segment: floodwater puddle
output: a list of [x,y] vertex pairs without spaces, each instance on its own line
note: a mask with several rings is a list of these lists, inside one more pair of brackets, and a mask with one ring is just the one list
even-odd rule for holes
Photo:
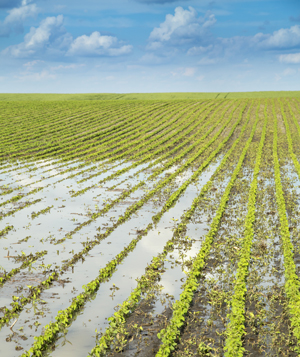
[[[127,208],[156,186],[158,180],[171,173],[172,169],[159,175],[156,180],[147,183],[147,187],[138,189],[126,198],[125,202],[120,202],[115,205],[105,214],[100,216],[58,245],[55,243],[79,225],[91,218],[94,213],[126,191],[128,178],[130,178],[130,185],[134,185],[147,178],[152,172],[134,174],[142,169],[138,167],[133,171],[110,181],[105,186],[86,191],[84,195],[72,197],[72,193],[75,186],[75,179],[66,179],[35,193],[34,198],[41,198],[40,202],[22,209],[11,216],[3,218],[1,224],[15,226],[0,241],[0,250],[3,254],[26,255],[47,249],[47,254],[31,264],[31,270],[36,276],[46,278],[41,272],[57,269],[75,254],[82,250],[84,244],[114,225],[120,215],[124,214]],[[50,289],[43,292],[40,299],[35,301],[35,310],[26,307],[20,314],[14,328],[21,328],[22,334],[26,339],[14,339],[10,337],[11,331],[8,326],[3,327],[0,334],[10,341],[7,353],[13,356],[15,347],[28,349],[33,342],[33,336],[42,332],[42,327],[54,319],[58,311],[68,306],[72,297],[77,295],[82,289],[82,285],[96,277],[99,271],[152,221],[152,217],[161,210],[162,205],[178,186],[192,175],[193,171],[187,171],[164,188],[159,200],[151,199],[145,204],[124,223],[113,230],[108,237],[98,244],[82,259],[63,273]],[[115,306],[127,298],[131,291],[136,285],[136,279],[144,274],[146,265],[150,263],[153,256],[161,252],[166,242],[172,238],[174,228],[184,211],[188,209],[201,188],[210,178],[220,163],[220,159],[209,166],[195,184],[190,184],[173,208],[163,214],[159,222],[138,242],[134,250],[118,267],[111,280],[101,285],[95,297],[85,305],[84,315],[80,314],[70,327],[66,337],[59,340],[58,354],[62,347],[64,356],[76,352],[78,357],[87,344],[91,347],[96,343],[92,336],[95,328],[105,329],[107,319],[114,311]],[[19,293],[25,296],[31,291],[28,286],[35,285],[29,273],[25,270],[1,288],[7,298],[20,289],[20,278],[24,274],[23,289]],[[168,267],[163,283],[171,296],[172,286],[175,276]],[[3,262],[3,270],[8,271],[18,266],[11,258]],[[199,247],[200,240],[194,240],[195,246],[188,254],[192,257]],[[45,312],[38,314],[34,313],[36,308]],[[63,344],[64,338],[72,342]],[[112,285],[119,288],[112,291]],[[180,255],[179,249],[174,258]],[[180,291],[179,284],[175,291]],[[56,355],[55,350],[50,355]],[[46,213],[42,212],[51,207]],[[5,304],[12,302],[7,300]]]

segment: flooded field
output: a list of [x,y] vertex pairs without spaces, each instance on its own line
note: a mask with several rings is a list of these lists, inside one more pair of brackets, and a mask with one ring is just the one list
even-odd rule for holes
[[296,98],[282,99],[244,99],[145,101],[114,100],[97,102],[0,102],[0,255],[0,356],[129,356],[298,356],[300,352],[300,245],[299,235],[300,209],[300,102]]

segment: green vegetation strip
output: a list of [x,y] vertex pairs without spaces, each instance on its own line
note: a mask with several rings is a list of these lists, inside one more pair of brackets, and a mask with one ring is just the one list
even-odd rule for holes
[[[59,273],[55,271],[44,281],[36,287],[32,287],[30,295],[27,297],[22,297],[15,302],[11,303],[12,309],[5,309],[4,315],[0,320],[0,326],[2,326],[23,309],[23,307],[33,299],[37,298],[45,288],[52,284],[53,281],[58,279]],[[103,234],[99,235],[97,241],[92,242],[88,242],[86,246],[81,253],[77,254],[70,261],[65,263],[63,267],[61,268],[61,272],[65,270],[70,266],[80,259],[80,257],[87,253],[89,250],[101,240],[105,238],[120,224],[126,221],[127,218],[133,213],[141,206],[145,203],[145,197],[141,201],[126,210],[125,215],[121,216],[117,222]],[[238,125],[241,119],[241,115],[245,108],[246,104],[241,110],[239,120],[235,124],[234,128]],[[155,188],[154,190],[148,193],[146,198],[149,199],[156,192]],[[128,191],[124,193],[124,195],[129,194],[138,188],[135,187]],[[107,212],[111,208],[111,204],[109,204],[104,208]],[[232,113],[230,119],[224,124],[224,128],[228,124],[232,118]],[[142,186],[145,183],[141,181],[138,187]],[[64,238],[56,243],[57,244],[66,239]],[[165,183],[169,181],[170,177],[168,177],[167,181],[163,180]],[[172,176],[176,177],[176,172]],[[233,129],[230,134],[232,136]],[[96,217],[92,217],[92,221]],[[87,225],[90,222],[85,222]],[[228,138],[224,139],[228,141]],[[116,200],[120,201],[120,198]],[[67,238],[70,238],[68,235]]]
[[28,201],[23,204],[22,204],[17,208],[9,211],[0,215],[0,221],[5,217],[11,216],[12,215],[24,208],[28,207],[37,203],[43,200],[41,199],[37,199],[33,201]]
[[52,206],[48,206],[48,207],[37,212],[33,212],[31,215],[32,220],[33,219],[37,217],[42,214],[44,214],[50,211],[51,209],[52,207],[53,209],[53,204]]
[[23,269],[27,268],[28,267],[35,261],[46,254],[47,254],[47,251],[45,249],[44,251],[38,252],[34,254],[30,254],[25,257],[21,256],[21,259],[24,260],[21,266],[17,268],[12,269],[11,271],[7,273],[5,272],[4,276],[2,277],[0,277],[0,287],[7,281],[12,277],[18,273]]
[[163,357],[169,356],[175,348],[177,344],[177,340],[180,334],[180,330],[184,324],[185,318],[193,298],[194,292],[198,287],[198,279],[204,266],[212,245],[214,237],[217,232],[230,195],[231,190],[241,169],[247,152],[253,138],[258,120],[258,118],[253,127],[249,138],[242,152],[237,165],[227,186],[221,199],[221,201],[215,216],[213,219],[210,229],[203,243],[200,251],[194,260],[192,268],[187,277],[187,279],[183,287],[183,291],[180,296],[180,299],[173,304],[173,315],[166,329],[161,330],[158,336],[162,341],[162,343],[156,356]]
[[[230,149],[224,157],[221,163],[210,180],[202,189],[199,195],[195,198],[191,207],[183,216],[181,222],[174,231],[172,239],[167,242],[162,252],[156,257],[152,259],[152,263],[147,268],[146,274],[141,277],[138,282],[138,286],[134,290],[130,296],[122,304],[116,313],[112,317],[108,319],[110,321],[110,325],[105,332],[97,344],[91,352],[91,355],[96,356],[100,356],[105,355],[105,352],[118,336],[122,335],[126,336],[125,324],[127,315],[132,312],[140,300],[142,292],[145,292],[155,281],[159,275],[158,269],[162,266],[164,261],[169,253],[173,250],[174,244],[173,240],[177,236],[185,229],[187,224],[192,216],[200,201],[208,191],[212,185],[212,181],[217,174],[225,165],[230,156],[243,136],[250,117],[250,108],[249,110],[249,114],[246,121],[243,126],[240,134]],[[161,215],[154,216],[154,220],[159,220]],[[166,210],[168,206],[168,202],[167,202],[162,211]],[[120,338],[124,339],[120,342],[125,344],[124,336]],[[148,231],[151,228],[147,227]]]
[[14,226],[10,225],[8,226],[4,229],[0,231],[0,237],[2,237],[8,233],[9,231],[13,230]]
[[[248,273],[248,269],[254,232],[253,226],[255,219],[255,213],[256,197],[258,177],[260,169],[261,159],[266,134],[267,120],[266,106],[265,105],[264,113],[265,121],[257,153],[252,182],[251,182],[249,195],[247,216],[246,217],[243,244],[238,265],[234,289],[234,294],[231,301],[231,311],[227,318],[229,319],[226,332],[227,336],[225,347],[225,357],[242,357],[244,354],[243,340],[242,339],[245,332],[245,294],[247,290],[246,285],[246,281]],[[257,121],[258,119],[258,115],[259,105],[256,112]]]
[[[293,142],[292,140],[290,128],[287,120],[285,111],[284,110],[282,102],[279,100],[281,111],[285,126],[286,130],[286,134],[287,138],[288,146],[289,153],[295,166],[299,179],[300,177],[300,165],[298,160],[293,150]],[[289,108],[291,113],[294,120],[298,125],[297,127],[298,129],[299,125],[296,120],[291,110],[291,108]]]
[[[94,113],[94,116],[90,116],[91,113],[78,114],[75,118],[79,116],[78,120],[74,121],[74,117],[72,118],[67,117],[63,124],[56,126],[56,130],[50,131],[47,128],[47,134],[49,138],[45,143],[42,136],[33,137],[24,135],[19,139],[17,152],[13,153],[11,148],[9,155],[10,159],[19,155],[19,151],[23,149],[22,155],[32,148],[35,150],[38,144],[38,157],[43,157],[47,154],[51,153],[54,148],[54,152],[64,147],[65,149],[70,142],[69,138],[70,134],[74,133],[74,137],[72,137],[72,142],[76,143],[79,139],[80,142],[109,135],[112,132],[123,126],[128,126],[141,116],[141,113],[146,111],[145,108],[138,108],[138,115],[134,115],[129,119],[125,115],[122,119],[118,118],[112,120],[110,115],[107,120],[99,119],[99,114]],[[80,127],[85,128],[84,133],[77,134]],[[88,130],[91,125],[89,123],[90,120],[94,121],[94,125],[92,125],[92,129]],[[49,120],[47,120],[44,125],[49,125]],[[34,127],[30,134],[35,132]],[[51,125],[53,120],[51,117],[50,124]],[[152,112],[155,108],[148,111]],[[64,143],[65,139],[69,142]],[[78,121],[78,125],[74,124]],[[78,135],[81,138],[77,138]],[[39,140],[33,140],[41,138]],[[27,140],[29,144],[26,144]],[[53,139],[57,138],[57,140]]]
[[[46,186],[37,188],[26,193],[27,194],[19,195],[21,194],[14,196],[8,200],[5,201],[0,204],[0,207],[6,205],[8,203],[15,202],[19,200],[25,196],[28,196],[44,189],[45,188],[50,186],[51,184],[51,183],[47,185]],[[49,177],[52,177],[58,175],[56,174],[51,176]],[[39,180],[35,183],[42,181],[43,179],[41,180]],[[102,172],[102,173],[109,170],[108,169]],[[66,172],[61,172],[63,173],[59,173],[59,174],[63,174]],[[82,149],[81,147],[80,151]],[[32,184],[27,184],[30,185]],[[140,140],[142,140],[141,138]],[[63,178],[62,180],[64,180]]]
[[[221,133],[229,123],[232,119],[233,111],[229,118],[223,125],[210,141],[206,144],[190,158],[176,170],[177,171],[166,178],[162,179],[157,185],[140,200],[138,202],[127,208],[124,215],[120,216],[116,223],[103,234],[101,235],[102,237],[107,236],[111,233],[112,230],[122,223],[123,223],[135,212],[141,207],[156,193],[178,176],[182,172],[188,168],[215,140],[219,137]],[[71,235],[79,230],[84,226],[90,223],[98,217],[109,210],[113,205],[128,196],[129,193],[132,193],[145,184],[142,180],[141,182],[123,194],[115,200],[108,204],[100,211],[92,215],[91,219],[79,225],[71,232],[70,232],[64,237],[58,240],[56,244],[62,243],[67,238],[71,238]],[[241,110],[240,115],[238,119],[234,125],[230,133],[232,134],[234,129],[240,122],[242,118],[242,114],[247,104],[245,104]],[[160,173],[160,172],[165,170],[165,167],[163,167],[154,174],[152,174],[148,180],[152,179]],[[168,163],[168,167],[173,165],[179,159],[175,158]],[[218,148],[221,150],[222,146]],[[230,137],[228,136],[225,140]]]
[[13,295],[13,302],[9,305],[11,305],[11,310],[6,307],[2,308],[2,312],[5,314],[0,318],[0,328],[1,328],[20,312],[22,311],[25,305],[35,300],[41,293],[44,289],[49,287],[53,282],[53,281],[57,280],[59,275],[56,271],[54,271],[43,281],[38,285],[36,286],[32,286],[30,289],[30,293],[28,296],[14,297]]
[[[74,316],[83,306],[88,298],[98,290],[101,282],[106,281],[107,278],[111,277],[117,266],[128,254],[128,253],[134,249],[138,241],[141,239],[142,235],[139,235],[139,237],[131,241],[129,245],[111,261],[107,264],[105,268],[101,269],[97,278],[89,283],[84,288],[84,292],[80,293],[77,297],[73,299],[72,304],[64,310],[60,311],[56,317],[56,322],[48,324],[44,329],[44,334],[36,338],[34,345],[26,352],[21,356],[39,356],[42,350],[46,349],[48,345],[54,341],[57,335],[62,328],[69,325]],[[197,170],[197,177],[199,175],[212,159],[210,156],[206,161],[206,163]],[[127,210],[124,215],[119,218],[118,222],[125,221],[128,216],[126,213],[132,214],[133,210]],[[137,293],[135,290],[134,300],[137,304],[139,300],[141,291],[139,289]],[[241,112],[239,119],[234,126],[235,129],[242,117],[242,114],[246,106],[246,103]],[[158,274],[158,272],[154,272],[154,269],[150,267],[148,272],[153,276]],[[158,258],[154,259],[152,265],[157,269]],[[171,202],[175,202],[173,197],[164,208],[165,210],[169,207]],[[152,226],[151,222],[143,233],[145,235]],[[226,142],[235,130],[233,129],[224,141]],[[148,276],[146,280],[142,279],[143,284],[148,283],[150,278]],[[165,257],[168,251],[167,249],[164,249],[163,256]],[[135,204],[133,208],[135,210],[141,205]],[[171,241],[166,247],[172,247],[173,243]],[[183,192],[180,188],[179,191],[179,195]],[[151,197],[154,194],[150,192],[147,196],[151,193]]]
[[[166,167],[170,167],[180,160],[186,155],[200,144],[214,129],[222,120],[227,109],[225,109],[221,115],[218,121],[199,139],[195,143],[191,145],[186,149],[178,156],[173,159],[168,161],[163,167],[156,170],[149,178],[149,181],[155,177],[166,169]],[[113,174],[106,178],[100,181],[96,184],[84,188],[84,189],[77,191],[72,194],[73,197],[84,193],[88,190],[93,188],[97,185],[103,184],[107,179],[111,179],[116,177],[125,172],[127,169],[126,167],[125,169],[119,170]],[[212,119],[207,122],[203,127],[188,139],[184,140],[185,141],[175,148],[176,152],[177,151],[184,147],[186,144],[191,142],[193,138],[195,138],[199,132],[203,132],[204,128],[211,123]],[[153,156],[153,154],[149,154],[143,159],[131,165],[130,168],[134,167],[139,164],[141,164],[148,160],[150,160]],[[163,158],[168,157],[172,152],[167,152],[164,156],[159,158],[155,163],[162,162]],[[161,152],[160,148],[157,154]],[[154,142],[153,146],[157,145]],[[136,158],[136,155],[133,156]],[[215,112],[213,116],[216,114]]]
[[297,340],[297,345],[294,350],[300,355],[300,291],[299,293],[300,286],[300,282],[296,273],[296,267],[294,261],[293,246],[290,239],[289,227],[283,190],[280,175],[280,165],[278,159],[278,152],[277,143],[278,139],[277,128],[278,125],[274,102],[273,103],[272,109],[274,121],[273,151],[273,156],[275,176],[276,199],[280,221],[280,230],[282,242],[284,259],[285,277],[285,289],[286,295],[289,301],[288,307],[290,315],[291,328]]

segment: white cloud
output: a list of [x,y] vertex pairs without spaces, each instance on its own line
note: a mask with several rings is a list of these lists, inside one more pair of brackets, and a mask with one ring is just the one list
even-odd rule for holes
[[[216,22],[215,16],[210,11],[203,17],[198,17],[196,10],[192,6],[185,10],[181,7],[176,7],[174,15],[167,14],[164,22],[163,22],[151,32],[148,41],[147,50],[154,53],[159,57],[166,57],[175,56],[171,53],[170,49],[176,50],[179,54],[186,54],[190,56],[195,56],[199,58],[198,65],[211,65],[230,60],[241,62],[244,58],[254,54],[258,55],[265,52],[300,48],[300,26],[296,25],[289,28],[283,28],[268,34],[258,33],[253,36],[236,36],[227,38],[217,37],[213,35],[211,28]],[[280,61],[290,63],[298,63],[300,56],[296,55],[284,55],[280,56]]]
[[282,63],[299,64],[300,62],[300,53],[296,53],[292,54],[284,54],[279,56],[279,61]]
[[272,35],[259,33],[253,37],[253,42],[258,44],[259,47],[265,49],[282,49],[300,47],[300,25],[296,25],[289,28],[284,28],[274,31]]
[[160,48],[160,44],[182,45],[192,43],[207,43],[209,35],[208,29],[217,21],[212,13],[207,13],[205,18],[197,17],[197,12],[193,7],[189,7],[187,11],[180,7],[176,7],[174,15],[167,14],[164,22],[158,27],[154,28],[149,37],[149,44],[147,49],[154,50]]
[[90,36],[84,35],[78,37],[72,42],[68,51],[68,55],[89,56],[117,56],[127,54],[132,51],[132,45],[122,45],[120,41],[115,37],[111,36],[101,35],[98,31],[94,31]]
[[[299,47],[300,49],[300,26],[297,25],[290,28],[281,29],[270,34],[265,34],[259,33],[253,36],[237,36],[229,38],[216,38],[212,39],[211,44],[207,46],[192,46],[186,53],[191,56],[196,56],[200,58],[198,64],[202,65],[211,64],[234,58],[240,61],[245,56],[271,51],[293,49]],[[279,62],[290,63],[300,63],[300,54],[283,54],[279,56]]]
[[56,17],[48,17],[40,22],[39,27],[31,27],[30,31],[26,34],[22,43],[10,46],[3,50],[2,54],[18,58],[25,58],[39,56],[44,56],[56,58],[66,56],[118,56],[127,54],[132,51],[132,46],[124,44],[115,37],[102,35],[96,31],[89,36],[85,35],[80,36],[75,39],[74,40],[71,34],[67,32],[63,24],[64,20],[63,15],[59,15]]
[[8,14],[7,16],[1,24],[0,22],[0,36],[9,36],[12,31],[19,33],[24,31],[23,26],[25,19],[30,18],[28,17],[33,17],[38,13],[38,9],[36,5],[37,4],[28,4],[28,2],[27,1],[23,1],[21,7],[15,8],[8,10]]
[[56,17],[48,17],[40,22],[40,26],[36,28],[31,26],[29,33],[25,35],[24,42],[17,45],[10,46],[3,51],[3,54],[10,55],[14,57],[23,58],[39,55],[46,53],[49,55],[54,55],[61,54],[67,49],[71,42],[72,38],[70,34],[68,34],[63,26],[63,15],[59,15]]

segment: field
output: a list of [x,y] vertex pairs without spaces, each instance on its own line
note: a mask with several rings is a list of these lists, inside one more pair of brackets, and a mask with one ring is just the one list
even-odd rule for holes
[[86,356],[177,356],[300,356],[300,180],[300,92],[237,93],[125,95],[27,95],[0,94],[0,331],[0,356],[25,356],[79,357]]

